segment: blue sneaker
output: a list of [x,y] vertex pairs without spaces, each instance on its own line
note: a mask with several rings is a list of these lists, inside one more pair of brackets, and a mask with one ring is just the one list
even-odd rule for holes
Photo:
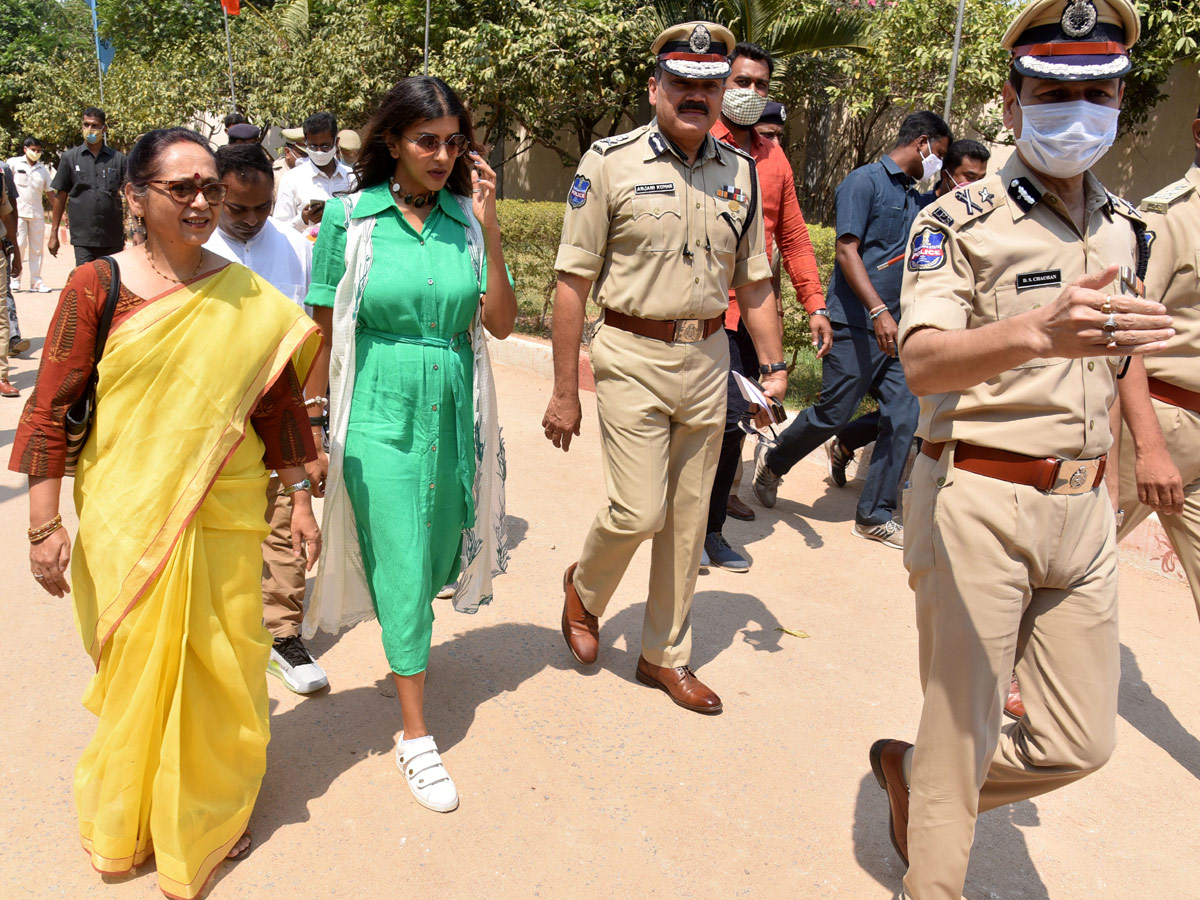
[[706,536],[704,544],[704,551],[711,565],[726,569],[732,572],[744,573],[750,571],[750,562],[731,548],[721,533],[711,533]]

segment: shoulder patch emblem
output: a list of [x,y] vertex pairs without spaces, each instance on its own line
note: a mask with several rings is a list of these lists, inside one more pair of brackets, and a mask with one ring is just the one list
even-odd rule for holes
[[1027,178],[1017,177],[1010,182],[1008,188],[1008,194],[1022,211],[1028,213],[1037,203],[1041,198],[1041,193]]
[[1142,233],[1142,238],[1146,252],[1149,253],[1152,251],[1152,246],[1156,238],[1156,233],[1151,230],[1147,230]]
[[577,174],[573,182],[569,192],[568,203],[571,208],[576,209],[582,208],[585,204],[587,200],[587,195],[590,188],[590,180],[584,176]]
[[967,215],[972,215],[978,212],[984,212],[983,207],[975,202],[972,198],[970,187],[958,189],[954,193],[955,198],[965,205]]
[[920,229],[912,238],[907,264],[908,269],[912,271],[932,271],[940,268],[945,264],[946,258],[945,244],[947,237],[946,233],[939,229],[931,226],[927,226]]
[[952,227],[954,224],[954,219],[945,209],[940,206],[933,208],[931,215],[940,222],[948,227]]

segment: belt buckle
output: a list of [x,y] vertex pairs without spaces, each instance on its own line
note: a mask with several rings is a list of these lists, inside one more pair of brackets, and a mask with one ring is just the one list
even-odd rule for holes
[[1098,465],[1098,460],[1091,460],[1082,462],[1070,460],[1059,460],[1056,469],[1053,484],[1048,493],[1063,495],[1073,495],[1086,493],[1094,487],[1095,475]]
[[681,319],[675,321],[674,343],[694,343],[703,340],[703,320],[695,319]]

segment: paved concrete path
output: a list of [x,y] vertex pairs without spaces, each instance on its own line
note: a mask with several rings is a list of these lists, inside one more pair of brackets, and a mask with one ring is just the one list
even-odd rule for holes
[[[602,624],[600,664],[581,672],[558,634],[562,578],[604,496],[593,395],[585,394],[585,431],[566,456],[547,444],[539,426],[550,385],[524,370],[497,368],[509,463],[509,508],[514,545],[509,573],[496,582],[496,603],[470,618],[439,602],[428,684],[428,719],[462,795],[461,809],[447,816],[428,812],[413,802],[392,759],[400,715],[374,622],[312,642],[332,680],[329,691],[301,699],[270,678],[272,729],[268,771],[252,824],[256,847],[245,861],[221,868],[211,898],[665,898],[889,898],[898,891],[903,869],[886,839],[887,805],[867,766],[867,748],[879,736],[913,738],[920,710],[913,604],[899,552],[851,536],[855,492],[830,487],[817,466],[799,466],[784,482],[778,507],[749,524],[731,521],[726,536],[755,560],[748,576],[714,570],[700,577],[694,615],[696,669],[724,697],[725,713],[712,719],[694,715],[634,681],[649,553],[639,553]],[[1200,787],[1200,629],[1187,587],[1123,565],[1119,744],[1112,762],[1096,775],[1057,793],[982,816],[965,896],[972,900],[1082,900],[1095,897],[1200,898],[1196,844]],[[77,841],[71,788],[73,767],[93,729],[93,719],[79,704],[91,670],[67,603],[42,595],[26,569],[24,478],[6,470],[0,480],[0,594],[6,619],[0,725],[0,898],[150,898],[158,896],[151,863],[127,878],[105,880],[90,869]],[[16,360],[13,380],[27,396],[55,295],[19,294],[18,304],[35,359]],[[5,463],[22,403],[0,400],[0,453]],[[54,260],[47,281],[61,288],[68,268]]]

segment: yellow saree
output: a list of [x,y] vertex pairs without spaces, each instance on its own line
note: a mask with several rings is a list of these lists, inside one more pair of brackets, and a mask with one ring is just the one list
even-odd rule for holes
[[74,487],[80,526],[72,559],[73,599],[80,635],[98,668],[83,701],[99,718],[98,728],[76,769],[75,794],[83,843],[100,873],[120,873],[154,855],[163,893],[188,900],[199,895],[212,871],[245,830],[262,781],[269,735],[265,670],[271,642],[261,622],[261,542],[266,534],[264,445],[247,421],[259,399],[292,360],[303,383],[320,342],[314,325],[297,306],[241,265],[234,264],[148,303],[113,330],[100,363],[95,425],[79,461]]

